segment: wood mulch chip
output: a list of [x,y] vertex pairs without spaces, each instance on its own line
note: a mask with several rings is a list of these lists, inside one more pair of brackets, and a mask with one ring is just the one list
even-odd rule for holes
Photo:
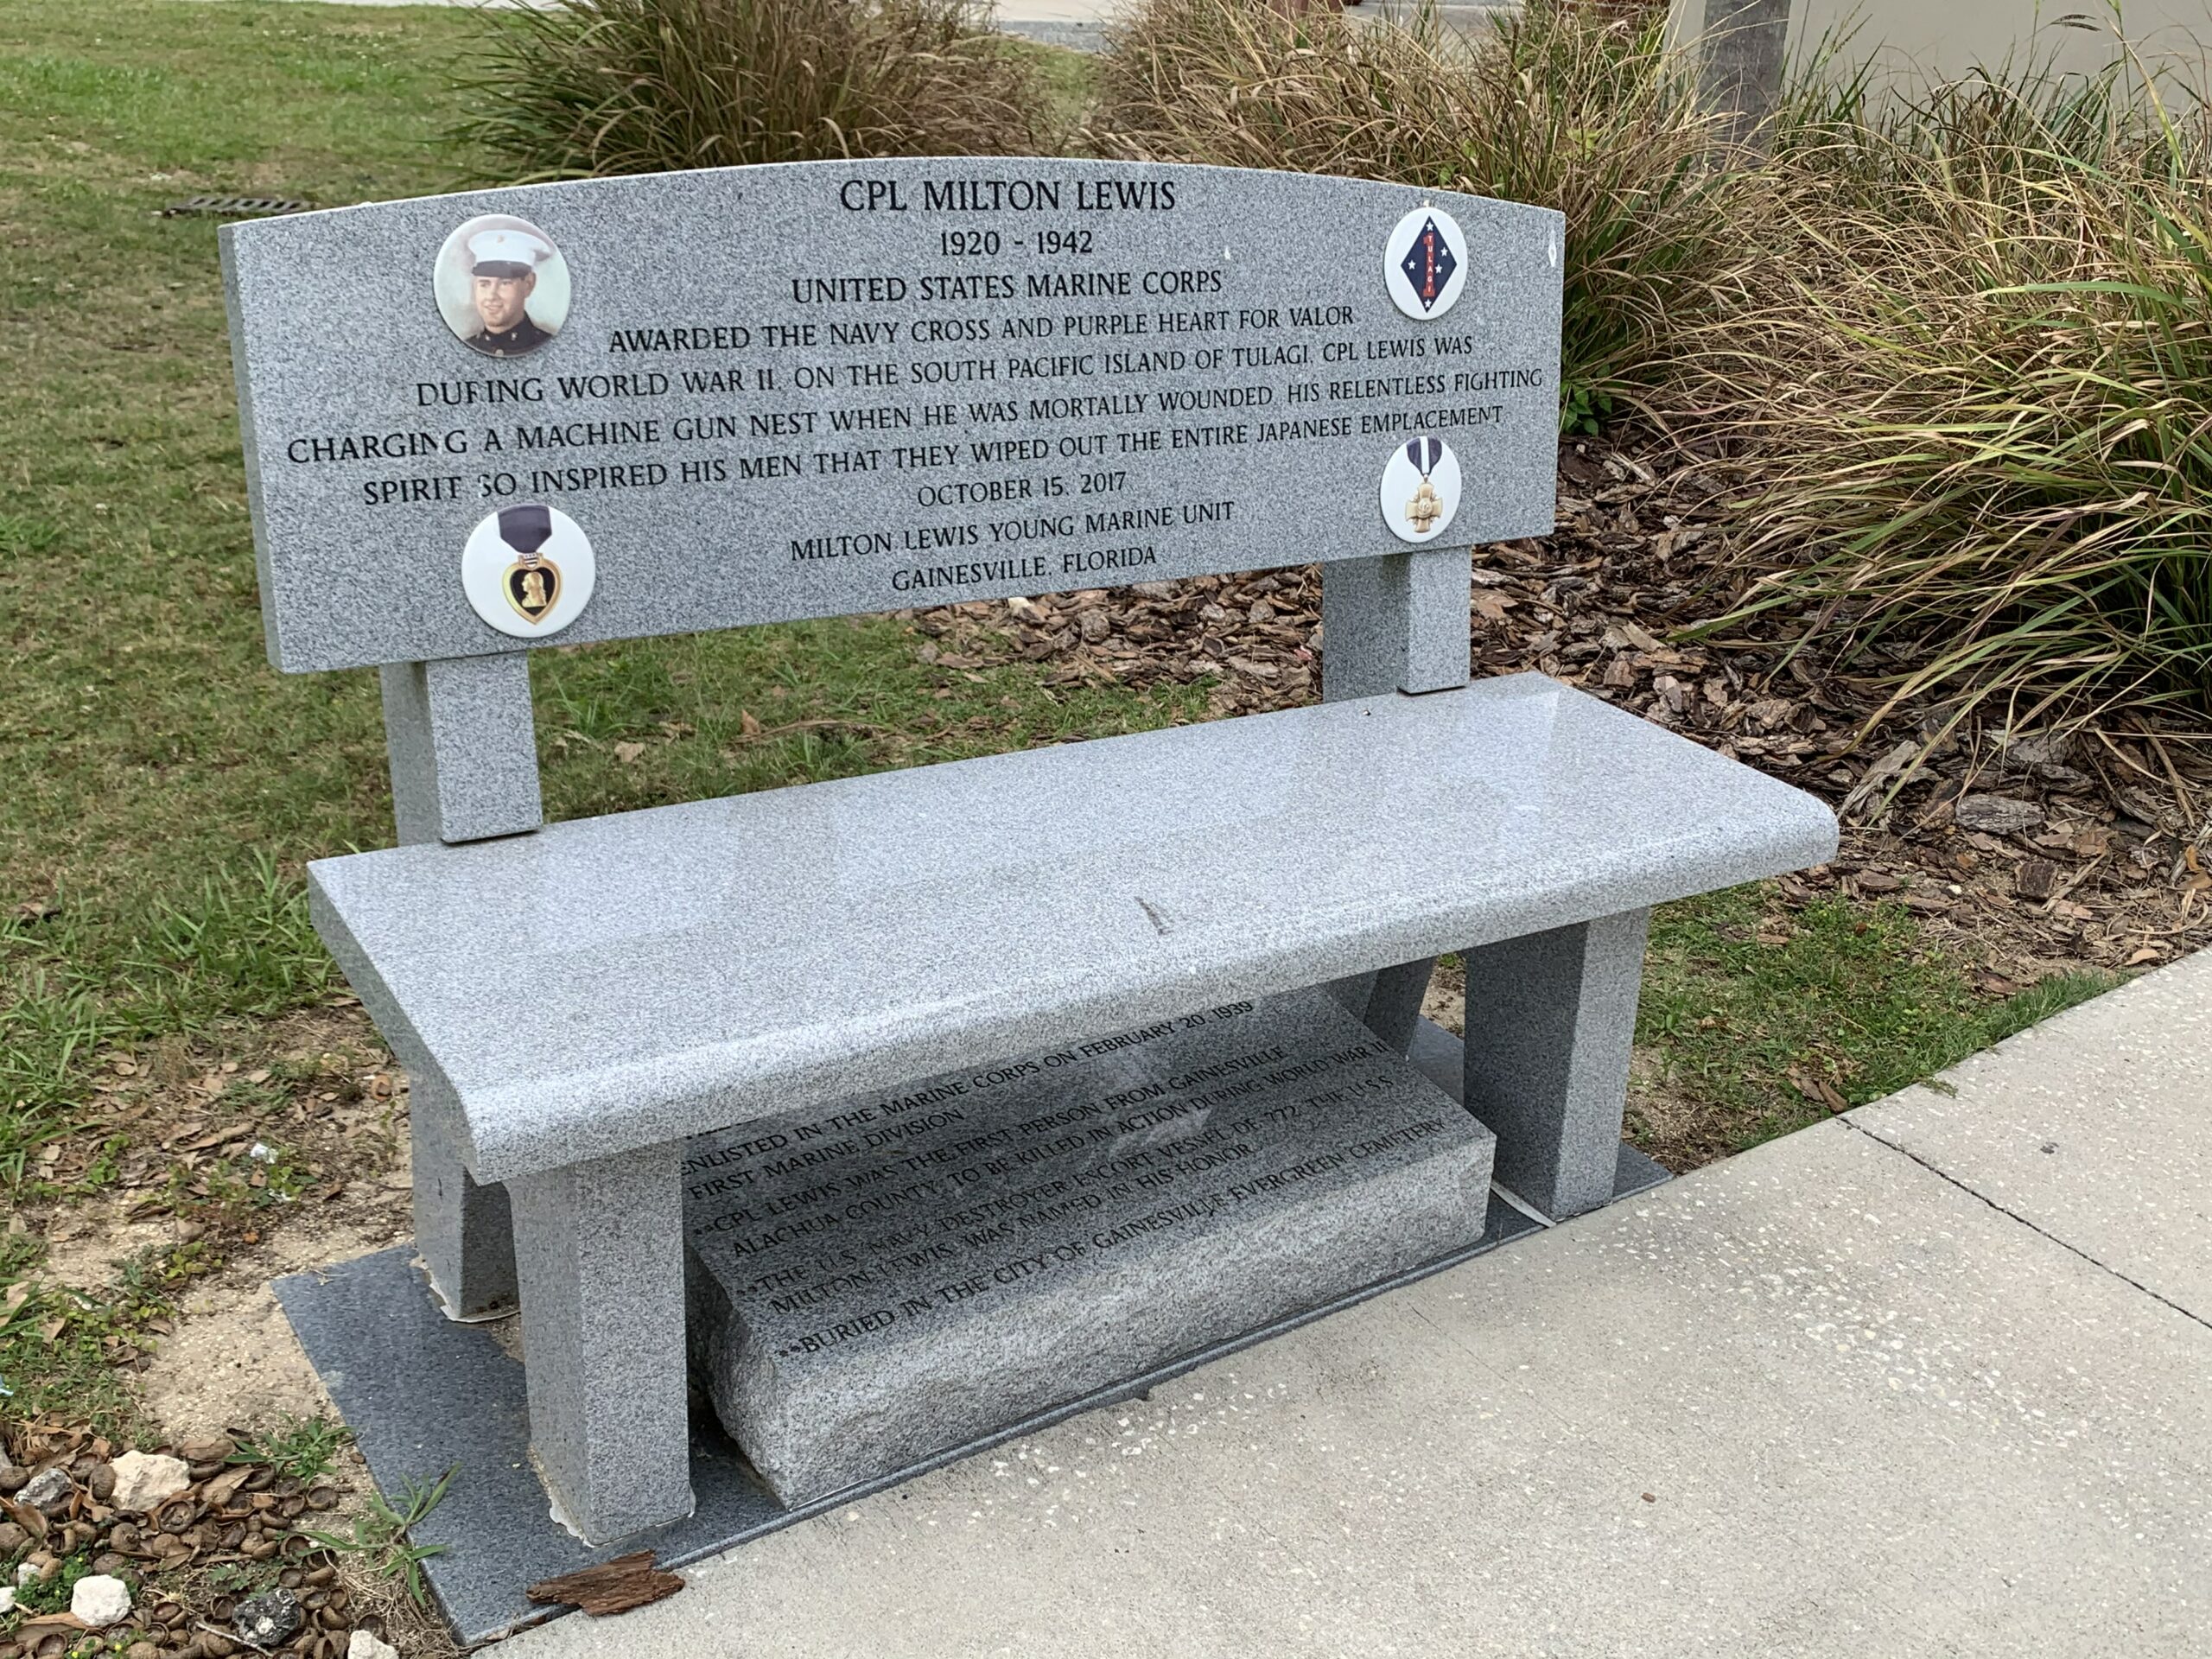
[[601,1617],[626,1612],[671,1596],[685,1587],[685,1580],[674,1573],[656,1569],[652,1551],[640,1551],[530,1586],[527,1595],[534,1604],[575,1605],[590,1616]]

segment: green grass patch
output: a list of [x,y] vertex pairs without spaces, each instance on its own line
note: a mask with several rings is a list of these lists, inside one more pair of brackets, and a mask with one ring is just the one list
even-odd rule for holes
[[[1663,907],[1655,914],[1638,1021],[1638,1044],[1656,1058],[1658,1094],[1694,1105],[1708,1154],[1737,1149],[1897,1090],[2054,1014],[2111,988],[2118,982],[2104,973],[2062,974],[1999,1001],[1977,993],[1961,963],[1929,944],[1913,913],[1898,905],[1859,906],[1832,895],[1795,912],[1780,906],[1770,885],[1754,884]],[[1656,1139],[1671,1142],[1663,1107],[1643,1127]]]
[[[306,917],[301,867],[307,859],[392,839],[375,674],[279,676],[264,658],[213,222],[159,216],[162,207],[196,194],[289,194],[327,206],[439,191],[484,164],[447,140],[466,113],[453,82],[488,22],[464,11],[207,0],[16,0],[0,12],[0,340],[15,375],[0,414],[0,1192],[40,1197],[37,1154],[61,1135],[103,1134],[87,1080],[103,1056],[311,1005],[340,988]],[[1052,690],[1026,671],[945,671],[920,664],[906,626],[882,617],[536,654],[533,665],[548,810],[558,818],[790,784],[1194,718],[1205,690]],[[1079,98],[1060,54],[1030,54]]]
[[339,1452],[353,1440],[352,1432],[342,1425],[321,1417],[304,1419],[288,1418],[262,1433],[240,1434],[235,1440],[236,1450],[228,1462],[270,1465],[283,1476],[305,1484],[330,1471]]

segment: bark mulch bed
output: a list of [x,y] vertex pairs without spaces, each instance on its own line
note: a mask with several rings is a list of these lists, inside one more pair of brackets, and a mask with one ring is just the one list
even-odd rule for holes
[[[1923,755],[1947,710],[1912,708],[1866,729],[1882,697],[1875,686],[1806,654],[1786,659],[1783,618],[1771,639],[1685,644],[1682,632],[1727,611],[1745,582],[1729,560],[1726,476],[1654,445],[1563,443],[1556,534],[1477,550],[1470,652],[1477,675],[1539,670],[1808,790],[1837,807],[1845,823],[1842,851],[1830,865],[1780,881],[1782,902],[1799,907],[1829,892],[1904,905],[1969,963],[1980,989],[1997,997],[2067,968],[2123,971],[2166,962],[2212,939],[2212,763],[2177,732],[2131,719],[2088,731],[2012,732],[1975,717]],[[1217,676],[1210,716],[1288,707],[1316,700],[1324,655],[1317,566],[914,611],[922,658],[949,672],[1018,660],[1039,664],[1049,686],[1110,681],[1138,685]]]

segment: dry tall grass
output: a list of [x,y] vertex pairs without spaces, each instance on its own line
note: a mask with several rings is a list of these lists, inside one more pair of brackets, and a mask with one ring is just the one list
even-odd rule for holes
[[469,83],[480,115],[458,136],[493,158],[492,175],[506,182],[846,156],[1024,153],[1058,147],[1047,115],[1047,97],[1029,67],[985,27],[969,0],[561,0],[550,9],[497,15],[490,20],[486,57]]
[[1465,39],[1423,16],[1408,26],[1362,26],[1328,12],[1293,16],[1263,0],[1141,0],[1109,33],[1093,137],[1107,155],[1389,180],[1555,207],[1568,219],[1562,377],[1574,420],[1608,397],[1637,398],[1667,368],[1673,331],[1707,301],[1714,268],[1727,244],[1735,177],[1713,166],[1713,128],[1695,111],[1662,53],[1656,14],[1630,17],[1560,0],[1534,0],[1493,30]]
[[1746,563],[1776,565],[1739,615],[1781,607],[1811,614],[1799,640],[1884,685],[1889,702],[1949,698],[1957,717],[1994,705],[2009,723],[2167,702],[2212,710],[2212,174],[2197,130],[2120,84],[2064,86],[2032,78],[2011,85],[1984,78],[1942,90],[1880,125],[1832,118],[1785,132],[1767,176],[1762,248],[1747,302],[1683,353],[1681,383],[1763,486],[1745,531]]

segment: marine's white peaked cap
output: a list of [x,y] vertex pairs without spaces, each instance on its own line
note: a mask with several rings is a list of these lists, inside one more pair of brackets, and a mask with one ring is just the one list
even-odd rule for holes
[[554,249],[546,241],[527,231],[512,228],[498,228],[480,232],[468,238],[467,245],[477,268],[490,264],[503,264],[521,267],[524,271],[534,271],[540,264],[554,256]]

